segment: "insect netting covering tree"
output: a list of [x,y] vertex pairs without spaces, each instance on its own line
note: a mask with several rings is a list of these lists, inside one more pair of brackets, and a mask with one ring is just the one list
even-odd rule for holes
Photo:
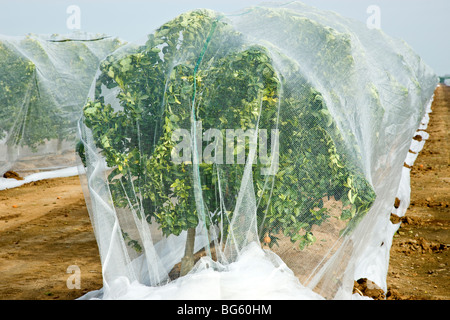
[[[82,113],[82,109],[100,61],[105,57],[123,44],[117,39],[80,33],[74,34],[69,37],[55,35],[47,36],[30,34],[23,37],[13,37],[1,36],[0,41],[0,137],[5,157],[1,165],[2,172],[13,165],[15,161],[28,154],[35,156],[55,153],[63,151],[62,142],[67,141],[72,142],[74,150],[77,122]],[[52,141],[56,141],[56,146],[52,149],[48,144]],[[32,152],[27,152],[24,148],[28,148]]]
[[[360,60],[361,54],[353,44],[355,34],[339,31],[314,18],[315,10],[308,17],[299,3],[280,8],[258,7],[240,15],[224,16],[210,10],[196,10],[181,15],[160,27],[141,45],[132,45],[115,52],[103,61],[91,95],[83,110],[81,133],[85,149],[84,158],[90,193],[90,210],[104,264],[105,281],[110,284],[122,276],[152,286],[164,284],[171,279],[198,272],[200,267],[194,268],[194,253],[198,252],[209,257],[214,270],[222,270],[240,259],[243,253],[255,243],[277,254],[300,280],[309,278],[338,246],[352,236],[377,199],[369,160],[378,150],[365,154],[367,148],[379,148],[371,139],[384,137],[383,120],[387,113],[381,97],[383,88],[367,79],[360,84],[356,72],[364,65]],[[399,87],[396,99],[409,99],[399,79],[388,73],[389,82]],[[430,92],[428,87],[420,102],[425,104]],[[354,127],[369,121],[370,127]]]

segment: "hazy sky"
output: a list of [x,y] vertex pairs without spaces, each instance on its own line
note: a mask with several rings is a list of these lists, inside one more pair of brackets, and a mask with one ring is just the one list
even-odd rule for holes
[[[265,1],[258,0],[149,0],[0,0],[0,34],[7,35],[23,35],[29,33],[38,33],[50,34],[55,33],[64,34],[72,32],[67,28],[67,21],[72,14],[67,13],[67,9],[71,4],[80,7],[80,26],[82,31],[107,34],[119,37],[127,41],[136,41],[142,39],[156,28],[179,14],[188,10],[199,8],[207,8],[227,13],[231,13],[252,5],[256,5]],[[380,9],[381,28],[386,34],[404,39],[438,75],[450,74],[450,0],[302,0],[303,3],[314,6],[321,9],[334,11],[342,15],[366,22],[370,15],[366,9],[371,5],[377,5]],[[276,0],[272,2],[285,3],[289,0]]]

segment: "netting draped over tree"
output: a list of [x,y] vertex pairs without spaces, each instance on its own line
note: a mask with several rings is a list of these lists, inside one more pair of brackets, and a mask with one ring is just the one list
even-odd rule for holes
[[89,296],[108,298],[262,298],[326,299],[351,297],[355,273],[364,253],[378,238],[377,222],[388,222],[399,186],[404,162],[413,136],[425,114],[438,78],[405,43],[333,13],[321,11],[295,2],[282,6],[258,6],[230,16],[207,10],[196,10],[180,15],[151,33],[145,43],[122,47],[102,61],[80,123],[80,134],[84,147],[82,155],[88,205],[102,260],[104,289]]
[[99,62],[123,44],[119,39],[80,32],[65,36],[57,35],[38,35],[32,34],[14,37],[0,36],[0,174],[12,168],[19,171],[46,170],[77,165],[74,150],[77,128],[77,123],[82,114],[82,109],[99,65]]

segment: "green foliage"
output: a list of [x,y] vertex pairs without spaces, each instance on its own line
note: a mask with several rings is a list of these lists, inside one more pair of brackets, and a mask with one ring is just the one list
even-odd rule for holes
[[35,66],[32,62],[21,56],[6,44],[7,43],[0,42],[0,64],[2,71],[0,74],[0,129],[0,138],[4,138],[14,124],[15,117],[20,118],[21,116],[21,107],[26,97],[27,88],[33,87],[34,83]]
[[0,139],[6,136],[8,145],[13,146],[28,146],[34,149],[39,145],[51,139],[70,140],[75,138],[76,123],[81,115],[83,106],[100,60],[123,44],[118,39],[109,39],[82,41],[56,41],[30,34],[22,38],[0,38]]
[[[176,142],[171,139],[176,129],[192,129],[194,121],[202,121],[203,128],[218,128],[225,138],[226,129],[278,129],[280,134],[279,170],[273,175],[263,175],[261,169],[266,166],[260,162],[254,164],[252,170],[257,206],[257,216],[260,238],[268,233],[272,240],[270,245],[276,244],[278,235],[283,234],[303,248],[316,241],[311,228],[322,223],[330,216],[323,202],[324,197],[334,197],[344,204],[341,220],[355,221],[367,212],[375,197],[371,187],[351,164],[344,153],[344,142],[321,94],[304,79],[299,79],[299,66],[273,48],[246,44],[245,38],[210,11],[198,10],[180,16],[164,25],[149,36],[146,44],[109,57],[102,62],[94,99],[84,106],[84,122],[91,131],[96,145],[102,152],[111,171],[108,180],[115,207],[129,207],[150,223],[156,220],[165,235],[178,235],[184,230],[196,227],[203,218],[197,210],[202,209],[209,215],[204,221],[207,225],[223,223],[225,236],[230,231],[228,223],[236,203],[244,173],[244,164],[220,164],[202,163],[198,165],[202,198],[195,193],[195,166],[188,162],[175,164],[171,158]],[[104,98],[112,92],[116,98],[112,101]],[[203,150],[209,143],[203,142],[198,148]],[[248,157],[249,149],[248,143],[245,148]],[[268,146],[272,143],[269,135]],[[333,45],[330,50],[338,50]]]

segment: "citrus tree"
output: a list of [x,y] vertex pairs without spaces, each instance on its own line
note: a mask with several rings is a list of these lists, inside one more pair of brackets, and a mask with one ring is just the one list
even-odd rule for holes
[[[183,230],[189,232],[183,270],[187,271],[191,268],[196,226],[202,223],[207,229],[220,224],[221,236],[226,238],[237,225],[230,224],[246,169],[246,163],[238,160],[242,153],[249,160],[252,143],[238,144],[226,139],[228,130],[247,132],[260,129],[267,130],[265,145],[277,159],[276,166],[262,157],[252,163],[252,182],[256,200],[257,229],[260,240],[270,238],[270,246],[276,245],[280,235],[287,236],[302,249],[316,241],[311,228],[326,221],[329,215],[323,201],[323,197],[334,197],[343,202],[342,220],[355,222],[370,208],[375,196],[370,186],[345,157],[343,141],[320,93],[306,81],[289,81],[294,74],[298,77],[298,65],[269,45],[252,44],[211,11],[199,10],[184,14],[165,24],[149,36],[145,44],[110,56],[101,63],[95,94],[83,108],[84,123],[91,131],[95,142],[111,170],[107,178],[114,205],[119,208],[127,207],[149,223],[157,223],[165,236],[180,235]],[[180,151],[180,141],[185,143],[191,153],[178,162],[173,159]],[[125,239],[137,250],[142,250],[141,244],[124,232]],[[201,129],[215,128],[215,140]],[[190,139],[180,136],[180,132],[190,133]],[[197,139],[198,131],[205,139]],[[279,135],[271,135],[274,129]]]
[[6,138],[7,147],[27,146],[34,150],[40,145],[55,138],[60,143],[64,140],[75,140],[76,124],[81,115],[83,106],[91,84],[101,59],[124,44],[117,39],[98,38],[92,37],[86,40],[65,38],[54,35],[49,37],[30,34],[23,37],[0,37],[0,139]]

